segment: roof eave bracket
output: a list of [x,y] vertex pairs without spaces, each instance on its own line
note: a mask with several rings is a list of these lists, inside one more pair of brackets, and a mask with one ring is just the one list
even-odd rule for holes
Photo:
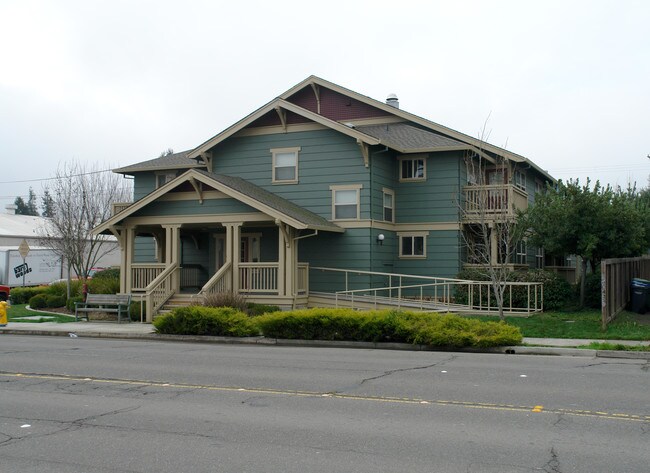
[[286,134],[287,130],[286,111],[280,107],[276,105],[275,110],[278,115],[281,122],[282,128]]
[[191,177],[188,179],[191,184],[196,192],[199,202],[199,204],[203,204],[204,201],[203,196],[203,188],[202,183],[196,181],[195,177]]
[[368,144],[359,139],[357,139],[357,143],[359,146],[363,157],[365,169],[369,167],[369,149]]

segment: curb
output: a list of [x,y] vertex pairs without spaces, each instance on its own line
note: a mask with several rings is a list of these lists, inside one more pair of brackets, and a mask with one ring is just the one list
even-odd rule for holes
[[242,338],[236,337],[214,336],[176,335],[150,333],[84,332],[75,332],[48,330],[20,330],[0,328],[0,334],[20,335],[59,336],[70,336],[70,332],[80,338],[93,338],[182,342],[222,344],[228,345],[270,346],[333,348],[374,349],[409,351],[428,351],[474,353],[524,355],[559,356],[616,358],[621,359],[641,359],[650,360],[650,352],[599,350],[562,347],[534,346],[511,346],[487,348],[460,348],[456,349],[423,345],[415,345],[404,343],[390,343],[314,340],[272,339],[261,337],[250,337]]

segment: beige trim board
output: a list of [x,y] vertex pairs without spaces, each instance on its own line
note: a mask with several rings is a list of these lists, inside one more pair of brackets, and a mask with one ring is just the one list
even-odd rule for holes
[[399,117],[393,116],[383,116],[383,117],[349,120],[342,120],[338,122],[345,124],[351,123],[354,126],[375,125],[382,124],[399,123],[408,122],[404,119]]
[[261,213],[233,214],[213,214],[191,215],[163,216],[129,217],[125,220],[126,227],[143,226],[160,226],[178,224],[178,225],[187,224],[203,224],[207,225],[214,224],[221,224],[247,222],[270,222],[274,220],[270,217],[260,212]]
[[280,125],[251,128],[246,128],[239,131],[232,135],[234,137],[239,137],[258,136],[275,134],[294,133],[310,131],[326,130],[328,127],[324,125],[316,123],[308,123],[304,124],[287,125],[286,129]]
[[396,224],[377,220],[370,220],[366,219],[355,221],[335,221],[336,224],[343,228],[348,229],[372,228],[381,230],[399,232],[436,231],[459,231],[462,225],[458,222],[441,222],[419,223],[400,223]]
[[[197,196],[196,192],[178,192],[176,193],[169,193],[162,196],[157,200],[161,201],[178,201],[197,200]],[[204,200],[208,200],[225,199],[231,198],[222,192],[216,191],[206,191],[202,193],[202,195]]]

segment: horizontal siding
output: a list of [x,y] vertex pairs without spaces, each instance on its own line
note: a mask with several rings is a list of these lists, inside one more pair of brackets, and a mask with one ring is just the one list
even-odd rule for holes
[[134,255],[133,259],[134,263],[151,263],[156,262],[155,246],[155,242],[153,237],[139,236],[135,238],[134,249]]
[[[460,169],[464,154],[458,152],[432,154],[427,158],[426,169],[426,180],[419,182],[396,182],[396,223],[441,222],[455,222],[459,219],[458,199],[460,188]],[[395,178],[399,180],[399,174]]]
[[[267,135],[233,138],[219,145],[214,154],[215,158],[214,172],[243,178],[257,185],[299,205],[327,219],[331,219],[331,185],[354,184],[361,184],[361,218],[370,218],[370,188],[369,173],[364,165],[360,150],[355,140],[332,130],[319,130],[306,132]],[[272,156],[270,148],[300,147],[298,166],[298,184],[272,184]]]
[[137,217],[148,216],[163,216],[186,215],[217,214],[247,213],[256,212],[256,210],[245,204],[234,199],[207,199],[201,205],[197,200],[177,201],[155,201],[136,212],[133,216]]

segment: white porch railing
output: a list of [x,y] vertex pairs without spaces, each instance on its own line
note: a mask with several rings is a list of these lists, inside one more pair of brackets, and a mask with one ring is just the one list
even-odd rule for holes
[[463,188],[465,207],[465,217],[470,218],[491,215],[499,215],[514,216],[515,209],[524,210],[528,207],[528,200],[527,193],[521,189],[511,184],[505,185],[499,184],[497,185],[470,185]]
[[151,282],[153,281],[165,270],[166,266],[164,263],[146,263],[142,264],[138,263],[131,266],[131,290],[135,292],[144,291]]
[[145,298],[147,318],[149,322],[153,320],[153,318],[166,301],[174,294],[174,276],[177,275],[179,267],[176,262],[168,267],[155,278],[145,289]]
[[279,263],[274,262],[268,263],[239,263],[239,271],[240,293],[253,293],[278,294],[278,275]]
[[[336,306],[341,305],[349,307],[375,305],[392,305],[398,308],[461,312],[480,312],[495,313],[498,309],[494,302],[494,292],[490,281],[478,281],[400,274],[318,267],[313,267],[310,269],[342,274],[342,289],[334,292]],[[543,283],[515,282],[506,282],[504,297],[504,312],[514,314],[530,314],[543,311]],[[352,289],[351,286],[371,285],[370,278],[389,283],[373,287]],[[362,277],[362,281],[356,280],[358,277]]]

